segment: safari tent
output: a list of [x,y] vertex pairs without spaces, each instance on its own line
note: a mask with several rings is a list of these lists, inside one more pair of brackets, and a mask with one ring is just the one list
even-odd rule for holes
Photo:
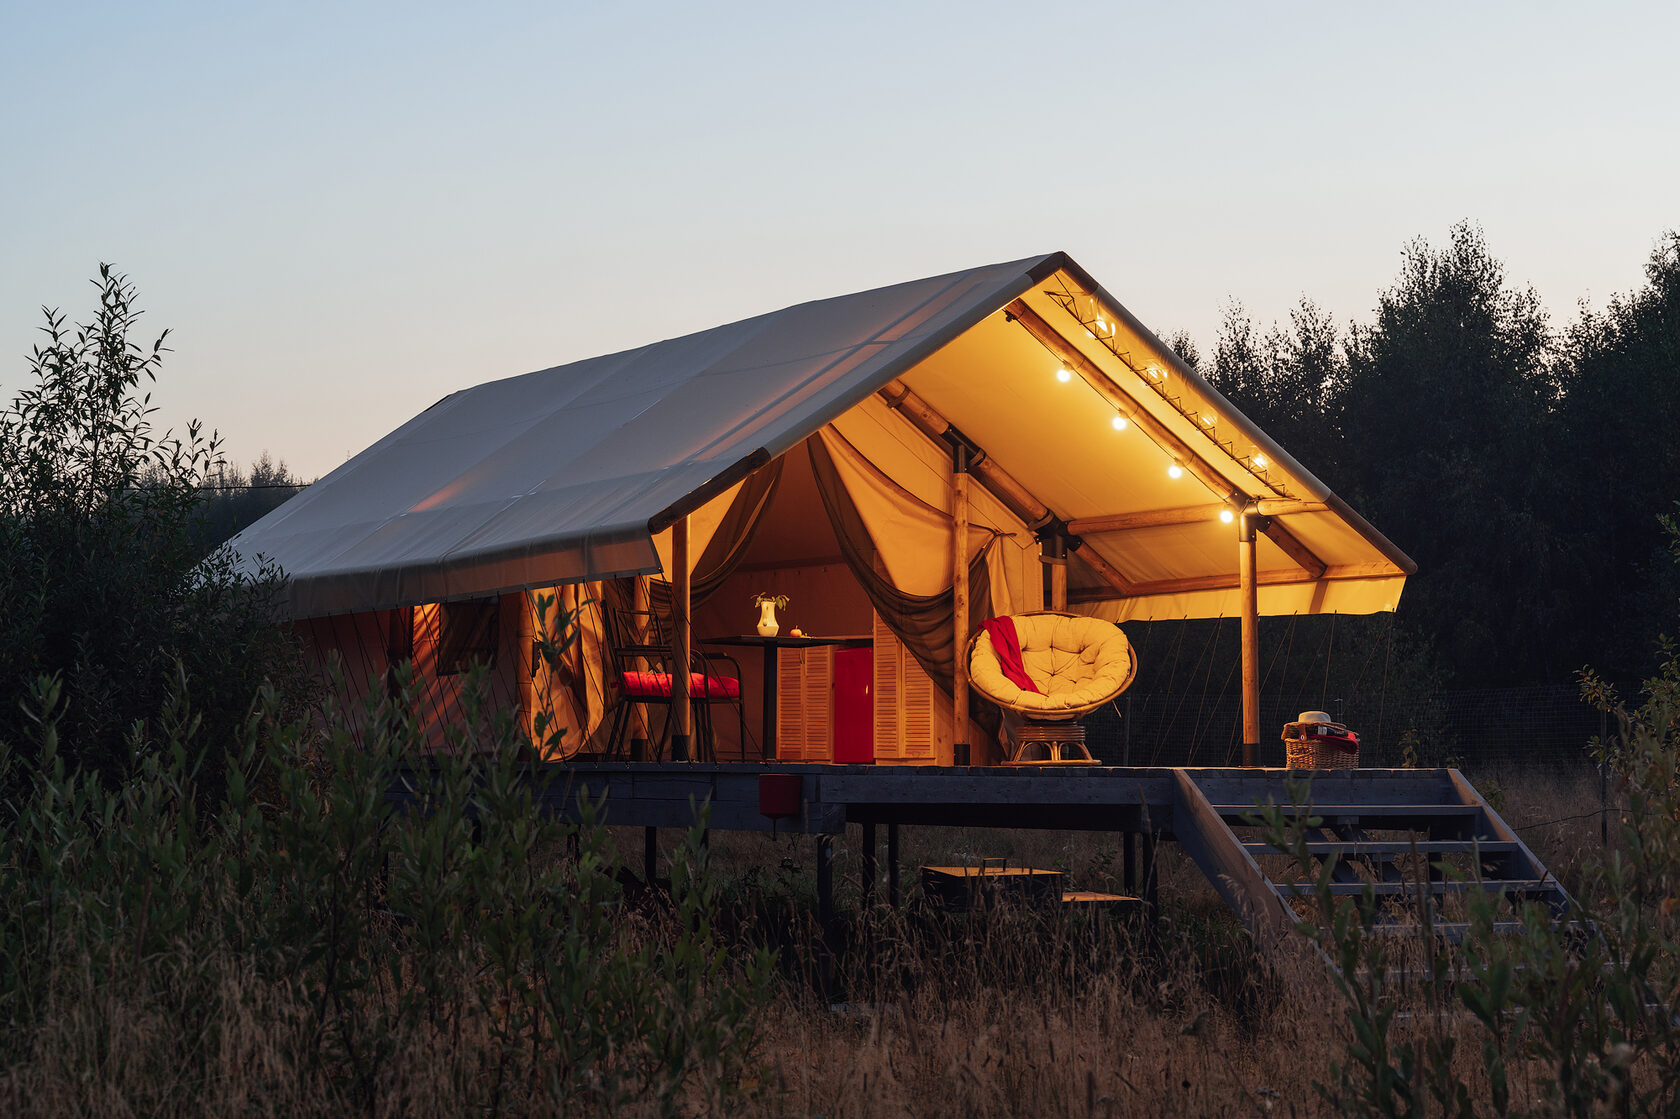
[[[283,606],[309,650],[324,662],[336,654],[349,699],[386,689],[393,664],[413,660],[421,718],[440,742],[459,710],[463,668],[484,663],[493,695],[528,722],[542,709],[565,731],[549,748],[556,758],[596,756],[603,749],[618,697],[609,649],[611,610],[643,604],[671,617],[677,646],[754,631],[756,593],[787,595],[780,624],[867,649],[872,761],[949,764],[965,742],[977,762],[997,757],[995,718],[966,695],[965,644],[984,618],[1053,607],[1114,622],[1243,617],[1246,719],[1253,719],[1255,616],[1393,611],[1413,562],[1207,384],[1065,254],[1055,253],[807,303],[687,336],[463,389],[439,401],[231,541],[241,564],[277,563],[285,575]],[[831,760],[835,648],[761,650],[777,662],[761,677],[758,649],[739,648],[740,716],[714,717],[717,759],[757,760],[772,735],[782,759]],[[553,618],[538,616],[542,600],[576,615],[578,640],[553,664],[531,651]],[[779,685],[774,727],[763,725],[763,679]]]

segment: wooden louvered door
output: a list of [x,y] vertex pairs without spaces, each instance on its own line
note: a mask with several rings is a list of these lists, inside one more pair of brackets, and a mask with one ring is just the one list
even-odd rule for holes
[[834,648],[825,646],[800,649],[778,649],[777,756],[788,761],[827,762],[832,756]]
[[942,711],[941,696],[930,677],[877,614],[874,619],[873,681],[875,756],[877,764],[936,764],[941,740],[949,741],[951,717],[947,703]]

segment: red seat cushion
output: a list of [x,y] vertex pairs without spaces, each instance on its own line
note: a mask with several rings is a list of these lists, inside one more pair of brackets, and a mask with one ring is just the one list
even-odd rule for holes
[[[630,671],[622,675],[621,686],[625,695],[634,698],[661,698],[670,696],[672,691],[672,678],[670,673],[646,671]],[[691,673],[689,691],[691,697],[711,700],[739,698],[740,684],[736,678],[720,676],[705,676],[700,673]]]

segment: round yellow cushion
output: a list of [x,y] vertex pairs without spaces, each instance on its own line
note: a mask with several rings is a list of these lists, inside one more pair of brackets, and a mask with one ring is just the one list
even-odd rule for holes
[[982,631],[975,643],[969,668],[971,686],[998,704],[1041,717],[1054,718],[1060,713],[1076,713],[1108,700],[1125,688],[1135,672],[1130,642],[1115,624],[1094,618],[1045,613],[1013,616],[1025,670],[1040,691],[1026,691],[1005,677],[988,634]]

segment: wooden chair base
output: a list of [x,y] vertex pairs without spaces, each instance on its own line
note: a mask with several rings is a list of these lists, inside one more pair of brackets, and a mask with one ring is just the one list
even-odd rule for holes
[[1096,765],[1085,744],[1085,729],[1076,719],[1062,722],[1041,722],[1029,721],[1022,724],[1015,733],[1012,752],[1005,765]]

